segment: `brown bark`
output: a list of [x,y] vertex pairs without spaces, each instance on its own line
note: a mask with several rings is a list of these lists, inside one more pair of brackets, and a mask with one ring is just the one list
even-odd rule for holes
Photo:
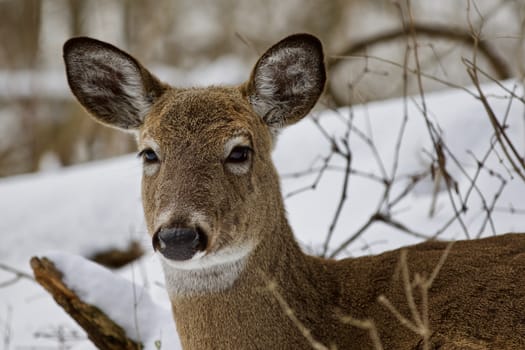
[[124,330],[99,309],[82,301],[76,293],[65,285],[62,279],[62,273],[54,266],[53,262],[44,257],[42,258],[33,257],[31,260],[31,266],[33,270],[36,281],[41,285],[52,295],[55,300],[86,332],[88,337],[99,349],[118,350],[126,349],[135,350],[143,347],[127,337]]

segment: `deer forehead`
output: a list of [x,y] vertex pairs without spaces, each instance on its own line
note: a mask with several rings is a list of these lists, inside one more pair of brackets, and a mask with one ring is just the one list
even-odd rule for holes
[[198,148],[202,151],[214,151],[227,152],[237,144],[250,144],[254,138],[260,143],[271,143],[271,136],[261,118],[250,109],[249,103],[236,88],[207,88],[203,89],[173,90],[167,93],[154,107],[141,128],[139,134],[139,144],[160,153],[166,148],[172,150],[181,149]]

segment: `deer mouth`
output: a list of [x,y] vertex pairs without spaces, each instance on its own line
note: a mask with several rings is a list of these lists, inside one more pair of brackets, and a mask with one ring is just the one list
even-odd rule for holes
[[180,261],[188,260],[195,256],[196,253],[205,251],[208,244],[208,239],[206,233],[200,228],[186,228],[177,227],[173,228],[162,228],[153,235],[152,242],[154,250],[159,252],[163,256],[169,260]]

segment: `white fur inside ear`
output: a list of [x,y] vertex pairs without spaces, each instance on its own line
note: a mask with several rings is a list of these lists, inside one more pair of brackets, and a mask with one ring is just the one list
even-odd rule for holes
[[262,95],[270,97],[277,92],[277,86],[275,86],[275,80],[276,76],[283,76],[292,83],[288,88],[288,93],[295,95],[302,94],[310,90],[313,86],[313,80],[308,75],[308,71],[306,68],[311,60],[308,56],[308,52],[302,48],[294,48],[292,47],[279,50],[267,58],[267,62],[261,68],[261,79],[256,82],[258,90]]
[[316,101],[321,92],[324,81],[321,83],[319,67],[322,59],[322,53],[318,53],[307,46],[288,46],[271,50],[258,62],[254,74],[253,83],[254,91],[249,98],[255,112],[264,119],[271,128],[273,133],[287,124],[292,120],[296,120],[306,114]]
[[[116,83],[120,86],[122,92],[126,95],[128,100],[133,106],[139,119],[143,120],[150,110],[151,104],[147,99],[141,75],[139,70],[132,62],[125,58],[108,51],[100,50],[91,50],[88,55],[88,59],[82,60],[83,68],[83,73],[87,79],[81,79],[81,86],[85,93],[95,97],[117,98],[125,96],[115,96],[114,91],[99,82],[109,79],[114,79]],[[103,66],[109,67],[115,72],[115,76],[108,77],[108,72],[99,68]]]
[[[291,67],[288,66],[289,62],[293,62],[295,58],[304,55],[304,50],[300,48],[285,48],[277,51],[262,61],[255,76],[255,87],[257,94],[253,96],[251,102],[256,113],[262,117],[267,116],[267,113],[276,107],[277,100],[276,96],[279,91],[279,86],[276,79],[278,75],[284,74],[288,80],[288,75],[296,75],[301,72],[299,62],[292,63]],[[304,87],[296,86],[292,88],[296,93],[300,93],[306,89],[306,83]]]
[[68,81],[73,93],[90,114],[103,124],[113,127],[126,130],[137,129],[142,125],[145,118],[149,113],[154,102],[166,90],[164,86],[132,57],[124,52],[106,43],[91,38],[78,38],[69,40],[64,46],[64,56]]

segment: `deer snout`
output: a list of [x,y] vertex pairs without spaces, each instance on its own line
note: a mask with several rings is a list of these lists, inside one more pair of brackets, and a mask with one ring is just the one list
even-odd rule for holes
[[196,228],[178,228],[162,228],[153,235],[152,242],[154,250],[160,252],[165,258],[178,261],[188,260],[194,256],[197,252],[205,250],[207,245],[207,237],[203,230]]

